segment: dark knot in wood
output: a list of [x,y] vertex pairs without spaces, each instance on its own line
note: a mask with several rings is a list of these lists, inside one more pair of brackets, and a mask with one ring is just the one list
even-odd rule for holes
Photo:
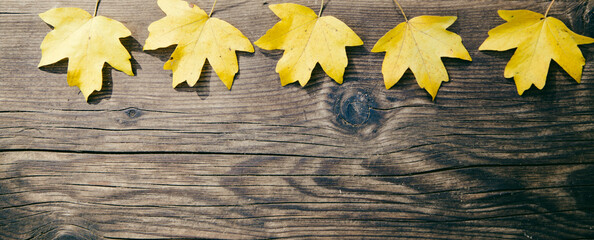
[[[76,225],[66,224],[67,225],[58,226],[52,229],[45,234],[39,239],[63,240],[96,240],[101,239],[97,235],[92,232],[93,231],[87,228],[90,226],[80,226]],[[87,224],[82,224],[85,225]]]
[[338,117],[341,122],[355,127],[363,125],[370,119],[371,111],[369,95],[360,90],[356,89],[347,89],[342,95],[339,99],[337,111]]
[[130,109],[126,109],[124,112],[129,118],[133,119],[138,118],[142,115],[142,111],[140,109],[132,108],[128,108]]
[[78,236],[70,234],[62,234],[58,236],[53,239],[54,240],[80,240],[85,239]]

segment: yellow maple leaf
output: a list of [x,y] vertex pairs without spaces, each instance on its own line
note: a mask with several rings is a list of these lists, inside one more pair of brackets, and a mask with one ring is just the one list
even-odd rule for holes
[[382,67],[382,71],[386,88],[388,89],[398,82],[408,68],[412,71],[420,87],[425,89],[434,99],[442,82],[447,82],[449,79],[447,71],[441,60],[442,57],[458,58],[471,61],[471,57],[463,45],[461,37],[455,33],[445,30],[455,22],[457,18],[453,16],[420,16],[401,23],[384,35],[375,45],[371,52],[387,52]]
[[174,88],[186,80],[189,86],[194,86],[199,79],[204,64],[207,59],[214,70],[227,88],[231,89],[235,75],[239,69],[235,51],[242,51],[253,52],[254,48],[249,40],[236,28],[224,21],[210,16],[196,5],[190,6],[187,2],[180,0],[159,0],[158,5],[168,16],[152,23],[149,27],[149,36],[145,43],[144,50],[152,50],[178,44],[171,57],[164,65],[164,70],[173,70],[173,80],[172,84]]
[[478,50],[490,50],[503,51],[515,48],[517,49],[505,68],[504,77],[509,78],[514,78],[518,92],[521,96],[533,84],[539,89],[544,88],[551,59],[555,60],[567,73],[579,83],[580,81],[585,60],[577,45],[594,43],[594,39],[576,34],[566,27],[564,23],[554,17],[546,17],[542,14],[526,10],[499,10],[499,16],[508,22],[489,31],[489,36]]
[[102,86],[102,69],[105,63],[109,63],[112,67],[132,76],[133,72],[130,61],[131,56],[118,39],[130,36],[131,32],[120,22],[101,16],[94,17],[84,10],[77,8],[54,8],[38,15],[44,21],[55,28],[47,34],[41,45],[42,56],[39,67],[55,63],[68,57],[67,81],[70,86],[78,86],[86,100],[95,91],[100,91]]
[[362,45],[363,41],[346,24],[334,17],[330,16],[319,17],[314,11],[307,7],[298,4],[287,3],[283,4],[275,4],[268,6],[281,20],[276,24],[263,36],[254,43],[259,47],[266,50],[285,50],[283,56],[279,61],[276,67],[276,71],[280,76],[282,86],[298,81],[302,87],[306,85],[316,64],[319,63],[325,72],[338,83],[342,83],[345,69],[348,63],[345,47]]

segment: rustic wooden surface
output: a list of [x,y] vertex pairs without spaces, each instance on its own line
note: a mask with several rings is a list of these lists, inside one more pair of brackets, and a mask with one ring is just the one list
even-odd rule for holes
[[[347,49],[350,60],[343,85],[338,85],[317,68],[305,89],[293,84],[282,88],[273,67],[283,52],[256,49],[255,53],[239,53],[240,72],[230,92],[207,66],[198,86],[171,88],[171,73],[161,69],[174,48],[143,52],[141,45],[148,36],[147,25],[163,16],[155,1],[133,0],[125,1],[103,0],[99,14],[124,22],[134,35],[122,41],[131,52],[136,76],[131,77],[107,67],[104,72],[105,90],[92,96],[88,104],[77,89],[66,86],[66,61],[39,69],[40,44],[50,28],[36,15],[54,7],[79,7],[92,12],[95,1],[1,0],[0,5],[0,239],[132,239],[201,238],[243,239],[262,238],[334,238],[507,239],[594,239],[594,44],[580,47],[587,59],[582,84],[577,84],[556,64],[552,64],[544,91],[532,89],[518,97],[513,80],[503,78],[503,69],[513,52],[481,52],[477,50],[490,29],[504,22],[497,16],[496,9],[525,9],[544,12],[549,2],[544,0],[524,1],[400,0],[408,15],[452,15],[460,17],[450,29],[462,36],[474,62],[444,59],[452,81],[443,85],[434,103],[409,72],[393,89],[385,90],[380,72],[383,55],[369,52],[382,35],[404,19],[390,0],[329,1],[324,14],[339,17],[364,39],[366,45]],[[267,0],[219,1],[215,15],[235,25],[253,42],[278,20],[266,5],[289,1]],[[594,36],[594,1],[558,1],[550,12],[579,33]],[[319,0],[294,0],[290,1],[318,9]],[[201,8],[210,9],[212,0],[194,0]]]

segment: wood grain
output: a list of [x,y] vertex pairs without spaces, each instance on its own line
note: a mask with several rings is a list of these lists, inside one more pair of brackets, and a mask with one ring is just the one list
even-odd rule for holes
[[[99,13],[124,23],[134,35],[121,41],[132,54],[136,76],[130,77],[108,66],[104,69],[105,87],[87,103],[77,89],[66,86],[66,61],[39,69],[40,44],[50,28],[36,15],[53,7],[79,7],[92,12],[95,1],[28,1],[4,0],[0,2],[0,203],[0,239],[221,239],[306,238],[371,239],[390,238],[417,239],[594,239],[594,60],[594,45],[580,46],[587,60],[581,84],[577,84],[556,64],[552,63],[546,87],[541,91],[533,89],[518,97],[513,80],[503,78],[503,69],[513,52],[478,52],[488,30],[504,22],[497,15],[497,9],[527,9],[544,13],[549,1],[448,0],[440,1],[400,1],[410,17],[425,15],[458,15],[458,21],[449,29],[461,35],[474,62],[444,59],[451,81],[442,85],[434,103],[409,72],[391,90],[384,89],[381,71],[383,55],[369,52],[376,40],[404,19],[390,0],[329,1],[323,13],[343,20],[364,40],[365,46],[348,48],[349,63],[342,86],[335,83],[318,67],[305,89],[293,84],[282,88],[274,68],[282,52],[257,49],[255,53],[238,53],[240,71],[230,92],[207,65],[197,86],[171,88],[171,73],[161,69],[174,48],[142,52],[142,44],[148,35],[147,26],[164,15],[154,1],[102,1]],[[254,42],[279,20],[266,6],[287,1],[269,0],[219,1],[214,15],[234,25]],[[594,0],[584,1],[557,1],[550,13],[579,33],[594,37]],[[321,1],[293,0],[317,10]],[[213,1],[192,1],[207,10]]]

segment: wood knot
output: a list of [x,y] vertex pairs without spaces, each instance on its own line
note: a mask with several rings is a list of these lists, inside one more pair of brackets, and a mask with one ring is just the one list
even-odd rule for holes
[[73,225],[63,225],[48,231],[43,239],[60,240],[95,240],[100,238],[97,235],[91,232],[91,230],[81,227]]
[[368,95],[361,90],[353,89],[352,91],[348,91],[344,92],[339,101],[337,111],[339,119],[344,123],[349,124],[353,126],[359,126],[364,124],[370,119],[371,111],[370,100]]
[[62,234],[60,235],[55,237],[53,240],[79,240],[84,239],[79,236],[78,236],[71,234]]
[[128,108],[130,109],[126,109],[124,112],[126,115],[127,116],[132,119],[138,118],[142,115],[142,111],[140,109],[132,108]]
[[371,139],[377,136],[378,131],[385,121],[381,112],[376,110],[374,106],[377,104],[373,94],[369,94],[370,89],[360,87],[348,88],[342,87],[329,95],[329,99],[335,99],[332,110],[335,116],[332,121],[334,124],[345,132],[360,139]]

